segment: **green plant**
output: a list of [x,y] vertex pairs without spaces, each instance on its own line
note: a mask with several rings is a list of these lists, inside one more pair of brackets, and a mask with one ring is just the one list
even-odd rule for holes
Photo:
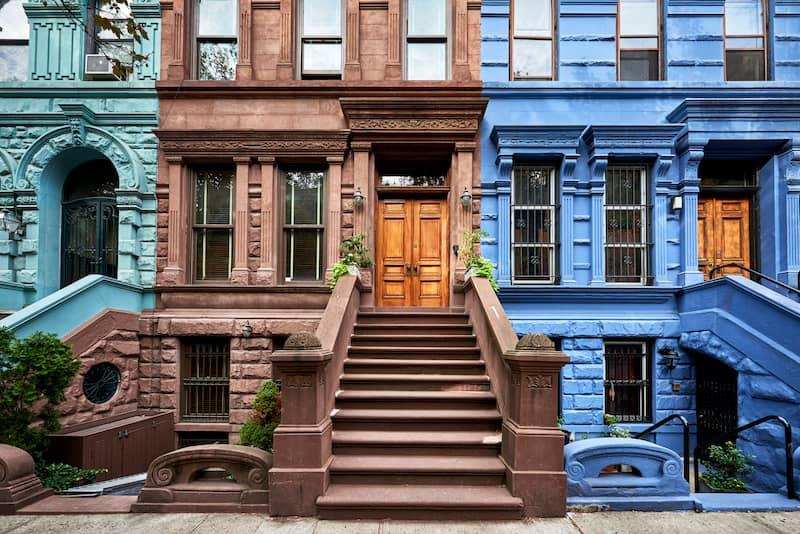
[[499,287],[494,278],[494,267],[490,260],[484,257],[476,250],[479,246],[482,237],[488,236],[488,233],[484,231],[468,231],[464,233],[459,252],[459,257],[463,262],[467,271],[471,271],[472,275],[480,278],[484,278],[488,279],[494,290],[499,292]]
[[608,432],[604,433],[606,437],[619,438],[630,438],[631,434],[629,430],[623,427],[619,426],[619,421],[616,416],[609,414],[605,414],[603,420],[604,418],[604,423],[608,428]]
[[74,378],[80,363],[73,355],[70,347],[58,339],[55,335],[38,332],[24,339],[18,339],[9,329],[0,329],[0,427],[0,442],[18,447],[28,452],[37,464],[42,464],[48,444],[48,434],[59,429],[59,413],[55,407],[64,399],[64,391]]
[[340,245],[340,250],[341,258],[332,266],[331,275],[329,286],[334,289],[340,278],[349,272],[348,267],[353,266],[366,269],[372,267],[373,261],[369,255],[369,250],[364,241],[367,235],[362,233],[342,241]]
[[84,469],[62,463],[43,464],[45,465],[37,472],[44,486],[52,489],[58,493],[70,488],[81,485],[94,483],[98,475],[105,473],[109,470],[103,468],[95,469]]
[[753,457],[745,454],[733,443],[729,441],[722,445],[712,445],[707,449],[708,457],[703,463],[708,467],[706,471],[700,474],[700,478],[710,487],[714,489],[735,492],[742,492],[746,491],[745,483],[740,479],[750,473],[752,469],[748,463]]
[[281,396],[277,384],[271,380],[267,380],[262,385],[257,394],[253,403],[253,413],[246,421],[240,432],[240,444],[260,448],[271,452],[273,444],[273,436],[275,429],[280,424],[281,412]]

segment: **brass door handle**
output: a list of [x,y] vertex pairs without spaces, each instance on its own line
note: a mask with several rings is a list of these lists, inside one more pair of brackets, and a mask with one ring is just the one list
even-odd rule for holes
[[407,263],[406,265],[405,263],[406,274],[411,274],[411,265]]
[[413,267],[414,273],[415,275],[419,275],[419,268],[418,264],[414,264],[414,269]]

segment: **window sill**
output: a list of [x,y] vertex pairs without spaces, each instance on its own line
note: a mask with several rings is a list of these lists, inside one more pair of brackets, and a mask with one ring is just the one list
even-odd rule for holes
[[199,422],[181,422],[175,424],[174,429],[177,432],[230,432],[232,427],[231,423],[219,422],[211,422],[207,423]]

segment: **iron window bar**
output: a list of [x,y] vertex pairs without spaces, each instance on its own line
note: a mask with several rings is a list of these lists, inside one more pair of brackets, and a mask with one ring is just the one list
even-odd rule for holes
[[512,279],[514,283],[537,283],[554,284],[557,270],[557,214],[556,169],[549,166],[521,165],[515,167],[513,172],[511,209],[512,213],[511,244],[512,252]]
[[652,417],[652,410],[650,396],[652,382],[650,378],[651,370],[650,356],[651,352],[648,343],[634,340],[628,342],[622,341],[607,341],[604,348],[605,371],[604,392],[606,406],[605,412],[616,417],[620,423],[633,423],[650,422]]
[[[782,288],[792,292],[800,296],[800,288],[796,288],[779,281],[760,272],[738,263],[727,263],[716,266],[709,271],[709,278],[714,279],[716,274],[721,271],[723,276],[727,274],[724,269],[733,267],[747,272],[758,277],[757,282],[763,284],[760,280],[766,280]],[[800,286],[800,274],[798,274],[798,286]]]
[[679,414],[673,414],[662,419],[656,423],[639,432],[632,434],[635,439],[641,439],[663,426],[675,420],[679,421],[682,426],[683,442],[683,469],[684,477],[689,483],[690,479],[690,427],[688,421],[685,417]]
[[649,254],[650,246],[649,237],[650,207],[648,203],[648,173],[645,166],[620,165],[607,167],[604,200],[604,251],[606,271],[606,282],[616,284],[628,284],[647,285],[649,273]]
[[713,441],[708,440],[702,443],[698,443],[694,450],[694,466],[695,492],[699,492],[699,467],[700,459],[699,454],[701,450],[705,450],[716,441],[727,441],[737,438],[740,433],[769,421],[776,421],[784,428],[784,448],[786,471],[786,478],[787,496],[791,499],[796,499],[797,496],[794,485],[794,471],[792,443],[792,429],[791,425],[785,418],[775,415],[767,415],[735,429],[718,437]]

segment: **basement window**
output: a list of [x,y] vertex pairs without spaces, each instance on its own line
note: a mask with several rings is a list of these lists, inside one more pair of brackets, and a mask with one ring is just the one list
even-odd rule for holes
[[229,418],[230,346],[230,340],[226,338],[192,340],[184,344],[184,355],[182,363],[182,415],[181,420],[187,422],[227,422]]
[[605,345],[605,381],[605,414],[614,416],[619,422],[628,423],[651,422],[651,377],[652,358],[649,344],[645,341],[607,341]]

